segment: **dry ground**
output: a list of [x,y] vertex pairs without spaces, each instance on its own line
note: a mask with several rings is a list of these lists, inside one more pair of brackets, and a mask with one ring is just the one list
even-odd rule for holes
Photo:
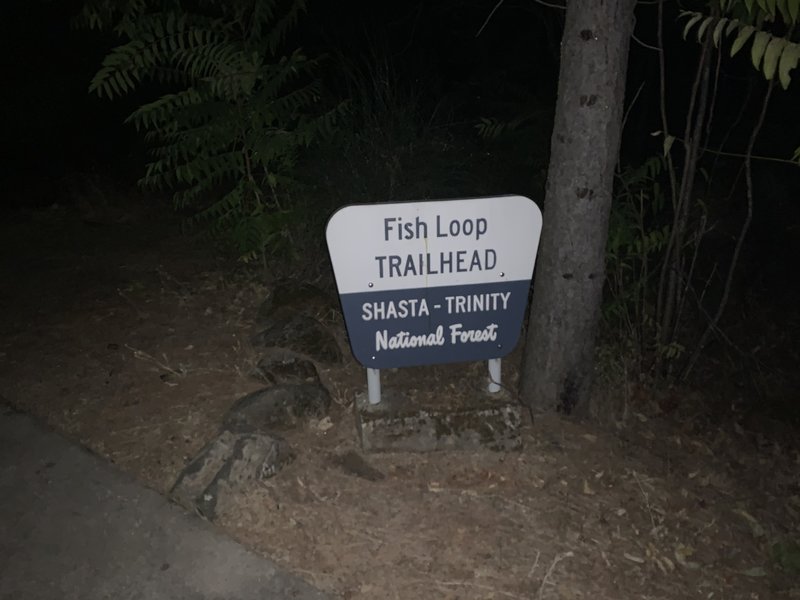
[[[490,452],[368,455],[365,459],[386,478],[371,482],[341,464],[340,457],[358,447],[352,412],[353,396],[364,388],[362,371],[349,358],[346,366],[321,373],[335,400],[330,422],[314,423],[287,436],[299,458],[273,479],[245,491],[222,508],[221,528],[337,597],[356,599],[553,599],[557,598],[662,599],[800,598],[800,457],[793,431],[780,423],[710,422],[702,409],[707,393],[655,394],[632,389],[618,393],[627,415],[613,431],[547,416],[525,426],[523,451],[504,454]],[[166,492],[185,463],[214,435],[223,414],[237,398],[262,386],[250,374],[257,358],[248,344],[256,311],[269,286],[257,273],[216,257],[203,245],[175,236],[168,227],[149,224],[86,224],[68,211],[54,210],[16,216],[2,225],[0,310],[0,395],[112,461],[156,490]],[[437,393],[446,394],[450,386],[473,384],[479,372],[467,365],[400,371],[388,376],[385,385],[406,386],[423,379],[436,382]],[[514,384],[513,361],[506,361],[506,380]],[[330,322],[343,339],[339,322]]]

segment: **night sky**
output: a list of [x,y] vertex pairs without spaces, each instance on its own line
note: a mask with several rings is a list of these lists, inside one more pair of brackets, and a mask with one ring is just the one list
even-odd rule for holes
[[[310,54],[326,53],[332,66],[338,58],[357,61],[376,53],[386,57],[399,79],[424,92],[423,102],[447,105],[451,119],[471,126],[481,117],[509,118],[537,106],[551,111],[555,101],[562,12],[528,0],[505,1],[486,24],[496,0],[382,3],[352,0],[329,2],[310,0],[308,11],[289,41],[288,47],[301,46]],[[5,204],[43,203],[41,187],[58,187],[58,180],[70,172],[99,170],[125,180],[135,181],[145,156],[138,137],[122,121],[136,105],[136,96],[111,102],[88,95],[88,82],[115,39],[93,32],[71,28],[70,21],[81,5],[78,1],[13,0],[4,5],[1,22],[4,66],[2,176],[4,188],[17,194]],[[658,151],[659,141],[647,134],[660,128],[657,105],[656,53],[633,41],[629,69],[628,100],[644,84],[627,121],[622,150],[623,161],[637,159]],[[800,122],[795,115],[799,97],[796,81],[790,93],[778,92],[762,137],[761,153],[786,157],[800,144]],[[681,41],[679,24],[668,30],[670,75],[669,110],[675,118],[683,113],[696,43]],[[720,120],[733,117],[756,79],[746,57],[724,61],[717,108]],[[655,44],[655,8],[651,5],[638,8],[636,38],[645,43]],[[347,94],[334,67],[320,73],[334,96]],[[24,198],[34,188],[38,197]]]
[[[359,1],[325,2],[311,0],[308,10],[286,47],[302,46],[310,55],[326,54],[329,65],[339,58],[358,61],[375,52],[387,56],[398,77],[427,92],[425,101],[432,105],[443,100],[462,118],[473,121],[479,116],[510,116],[516,108],[531,101],[553,105],[555,94],[560,12],[528,3],[508,2],[476,38],[476,34],[494,6],[494,2],[422,2],[380,3]],[[100,169],[131,177],[131,161],[142,161],[142,149],[131,129],[120,124],[136,105],[136,99],[100,100],[87,94],[88,83],[106,52],[116,41],[111,37],[70,27],[70,19],[78,10],[81,2],[29,1],[13,0],[4,7],[2,20],[6,85],[3,100],[3,174],[6,189],[26,191],[34,179],[39,184],[56,181],[67,172]],[[333,94],[343,94],[337,74],[329,71],[320,73]]]
[[[131,135],[120,125],[131,105],[101,101],[87,94],[88,82],[99,65],[109,41],[89,32],[72,30],[70,20],[80,4],[73,2],[14,1],[4,6],[2,18],[5,80],[3,96],[2,125],[3,137],[2,158],[6,189],[23,193],[54,184],[71,170],[83,171],[97,166],[108,167],[121,164],[131,149]],[[11,202],[24,204],[27,199],[17,198]],[[42,199],[28,199],[36,203]]]

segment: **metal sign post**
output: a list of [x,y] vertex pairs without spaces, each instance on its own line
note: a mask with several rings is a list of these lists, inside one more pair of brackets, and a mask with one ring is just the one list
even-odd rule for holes
[[367,368],[368,398],[369,405],[376,405],[380,403],[381,399],[380,369]]
[[488,359],[489,382],[487,390],[490,393],[498,393],[501,389],[501,376],[502,378],[501,362],[500,358]]

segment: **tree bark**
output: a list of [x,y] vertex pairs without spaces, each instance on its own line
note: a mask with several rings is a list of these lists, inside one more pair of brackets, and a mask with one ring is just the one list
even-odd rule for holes
[[522,399],[535,412],[588,410],[592,381],[595,336],[599,319],[604,281],[605,251],[614,175],[620,142],[629,42],[632,31],[635,0],[568,0],[562,45],[558,94],[545,201],[544,222],[530,315],[521,385]]

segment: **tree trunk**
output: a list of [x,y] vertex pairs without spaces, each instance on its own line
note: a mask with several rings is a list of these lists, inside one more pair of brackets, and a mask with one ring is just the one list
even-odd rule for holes
[[532,300],[521,386],[522,398],[534,412],[588,410],[591,391],[595,335],[600,314],[604,276],[605,251],[614,175],[620,141],[629,41],[632,31],[635,0],[568,0],[562,46],[558,94],[545,201],[544,222]]

